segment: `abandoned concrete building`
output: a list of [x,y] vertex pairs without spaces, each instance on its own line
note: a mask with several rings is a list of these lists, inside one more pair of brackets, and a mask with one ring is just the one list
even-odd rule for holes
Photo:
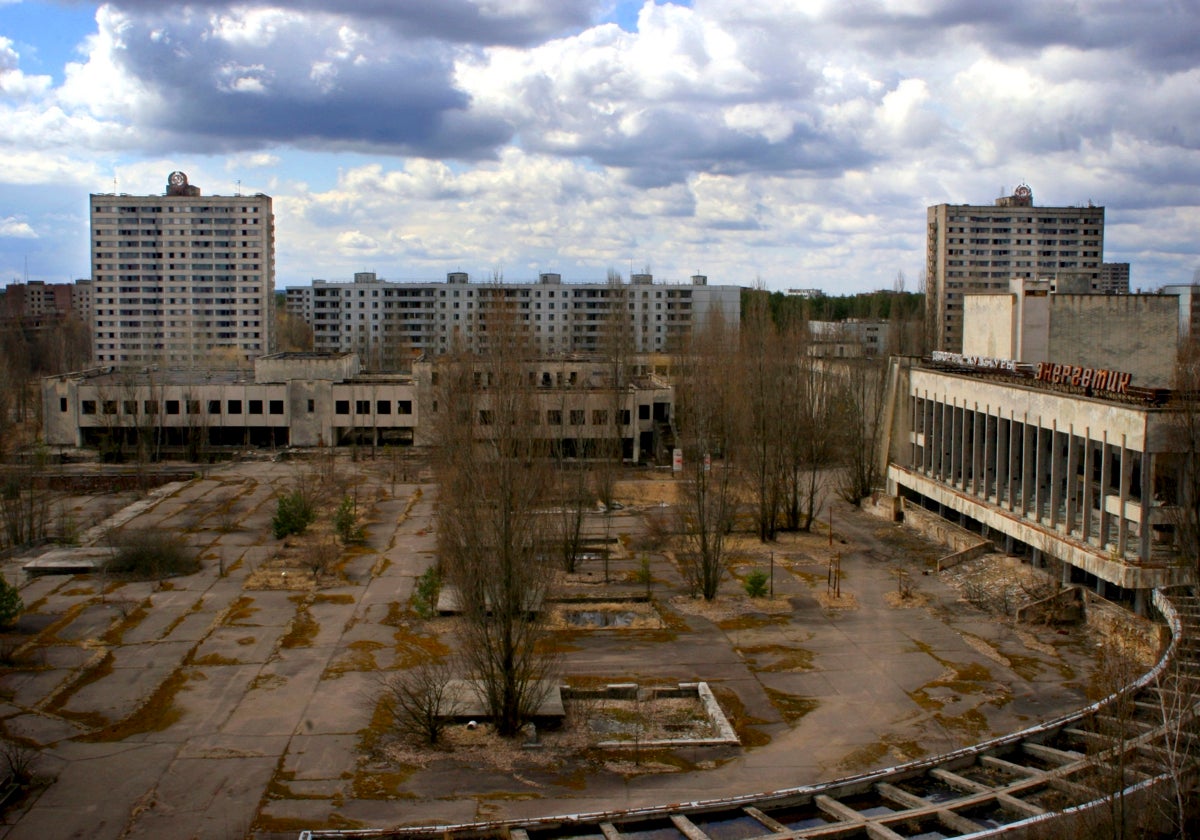
[[[161,449],[240,447],[399,446],[428,443],[437,420],[434,384],[438,362],[419,362],[411,375],[363,374],[355,353],[280,353],[254,360],[253,370],[211,371],[99,368],[49,377],[42,380],[45,442],[52,447],[131,447],[141,440]],[[537,432],[570,458],[589,451],[584,441],[620,435],[624,460],[636,463],[663,455],[671,440],[675,393],[665,379],[652,373],[633,373],[617,388],[610,386],[604,363],[580,355],[525,361],[522,380],[528,388]],[[488,433],[486,408],[472,419],[482,437]]]
[[1168,388],[1177,348],[1177,298],[1166,296],[1051,295],[1038,281],[1016,279],[1011,292],[968,296],[965,311],[971,356],[937,351],[927,360],[892,359],[887,491],[976,531],[1010,552],[1026,555],[1037,565],[1058,568],[1063,582],[1085,584],[1105,596],[1142,610],[1150,589],[1186,580],[1186,492],[1197,455],[1182,432],[1187,409],[1177,407]]

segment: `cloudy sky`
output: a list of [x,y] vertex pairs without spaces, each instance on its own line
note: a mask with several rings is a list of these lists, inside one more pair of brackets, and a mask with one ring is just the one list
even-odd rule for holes
[[1107,209],[1106,260],[1131,262],[1135,288],[1190,281],[1200,258],[1200,0],[703,0],[643,3],[608,0],[209,0],[115,0],[109,3],[0,0],[0,284],[28,277],[57,283],[88,275],[88,193],[161,193],[170,170],[181,169],[207,193],[266,192],[275,198],[279,287],[373,270],[390,279],[437,279],[454,270],[521,281],[552,270],[571,280],[600,279],[609,267],[677,281],[699,271],[716,283],[819,287],[833,294],[892,287],[899,271],[915,289],[923,263],[925,207],[939,203],[985,203],[1025,181],[1040,205],[1103,204]]

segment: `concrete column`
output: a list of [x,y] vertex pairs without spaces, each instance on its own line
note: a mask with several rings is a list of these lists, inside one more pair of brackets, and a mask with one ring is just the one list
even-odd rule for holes
[[917,421],[918,413],[921,408],[921,403],[920,398],[910,395],[909,427],[911,442],[908,466],[916,471],[920,472],[920,465],[918,461],[918,435],[922,430]]
[[1099,501],[1100,513],[1099,546],[1102,550],[1106,550],[1111,538],[1111,525],[1112,516],[1108,510],[1107,498],[1112,480],[1111,469],[1111,449],[1108,443],[1108,434],[1105,430],[1100,446],[1101,472],[1099,491]]
[[982,444],[979,448],[981,457],[980,466],[980,481],[979,494],[985,502],[991,499],[991,492],[994,476],[995,444],[995,428],[989,405],[982,414]]
[[1008,510],[1015,512],[1018,508],[1020,491],[1019,485],[1022,469],[1023,448],[1021,445],[1024,433],[1024,423],[1016,418],[1015,412],[1010,412],[1009,424],[1008,478],[1006,493]]
[[961,435],[958,424],[958,412],[956,404],[949,404],[950,418],[947,429],[949,437],[949,467],[945,481],[953,486],[957,485],[958,473],[958,452],[961,445]]
[[1037,435],[1035,430],[1028,421],[1028,417],[1026,413],[1022,429],[1022,458],[1020,496],[1020,512],[1022,516],[1028,516],[1034,494],[1035,474],[1034,470]]
[[961,467],[961,486],[964,492],[972,492],[974,477],[973,463],[975,410],[968,408],[964,401],[962,412],[962,420],[961,431],[962,441],[960,453]]
[[1035,454],[1034,461],[1034,485],[1033,490],[1034,518],[1040,525],[1046,501],[1045,497],[1044,477],[1048,470],[1045,441],[1046,431],[1041,427],[1039,422],[1035,428],[1034,445]]
[[1059,521],[1059,509],[1062,502],[1062,491],[1064,464],[1064,459],[1062,453],[1062,437],[1057,428],[1057,419],[1054,419],[1049,434],[1050,490],[1048,495],[1049,507],[1049,523],[1051,528],[1056,528]]
[[988,495],[988,476],[987,471],[988,437],[987,432],[989,412],[985,406],[985,411],[979,411],[977,406],[975,413],[975,419],[973,435],[973,477],[972,486],[974,494],[986,500]]
[[1118,531],[1117,542],[1117,547],[1123,563],[1127,546],[1129,521],[1126,515],[1126,504],[1128,500],[1129,490],[1132,471],[1132,452],[1126,447],[1126,436],[1122,434],[1122,440],[1120,450],[1119,493],[1119,516],[1117,524]]
[[1138,553],[1140,561],[1144,563],[1149,562],[1152,548],[1152,536],[1153,488],[1152,480],[1154,457],[1154,453],[1142,452],[1140,456],[1141,471],[1140,475],[1141,519],[1139,530],[1140,542]]
[[941,402],[936,412],[937,426],[937,459],[936,478],[940,481],[946,482],[947,464],[947,450],[949,443],[947,436],[947,415],[950,407],[945,403]]
[[1078,470],[1077,444],[1073,424],[1068,426],[1067,439],[1068,444],[1066,462],[1066,497],[1065,532],[1069,536],[1074,532],[1077,516],[1078,478],[1077,474]]
[[995,499],[998,506],[1004,505],[1009,495],[1008,481],[1009,477],[1009,441],[1011,422],[1003,418],[998,411],[996,422],[995,473]]
[[1082,502],[1081,506],[1082,516],[1081,538],[1084,543],[1088,543],[1092,535],[1092,511],[1094,504],[1094,496],[1092,475],[1094,470],[1094,443],[1090,437],[1090,427],[1085,427],[1084,433]]

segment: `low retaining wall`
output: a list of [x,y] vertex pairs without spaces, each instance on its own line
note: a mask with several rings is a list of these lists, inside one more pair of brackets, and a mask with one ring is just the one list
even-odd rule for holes
[[1082,589],[1086,622],[1095,633],[1144,666],[1149,666],[1159,659],[1170,637],[1169,629],[1107,600],[1087,589]]
[[1085,619],[1085,595],[1082,587],[1072,586],[1040,600],[1017,609],[1016,618],[1019,623],[1048,624],[1073,624]]
[[953,549],[957,553],[979,548],[981,544],[992,545],[978,534],[954,524],[942,517],[905,501],[903,505],[904,520],[905,524],[922,534]]

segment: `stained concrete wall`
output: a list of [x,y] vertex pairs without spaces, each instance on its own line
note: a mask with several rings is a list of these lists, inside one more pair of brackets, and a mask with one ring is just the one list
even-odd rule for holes
[[1048,359],[1026,359],[1031,362],[1041,361],[1123,371],[1133,374],[1133,385],[1140,387],[1169,387],[1174,369],[1179,332],[1179,298],[1173,295],[1052,295]]
[[963,355],[1015,360],[1015,333],[1016,329],[1015,296],[1007,294],[964,295],[964,321],[966,326],[963,338]]

